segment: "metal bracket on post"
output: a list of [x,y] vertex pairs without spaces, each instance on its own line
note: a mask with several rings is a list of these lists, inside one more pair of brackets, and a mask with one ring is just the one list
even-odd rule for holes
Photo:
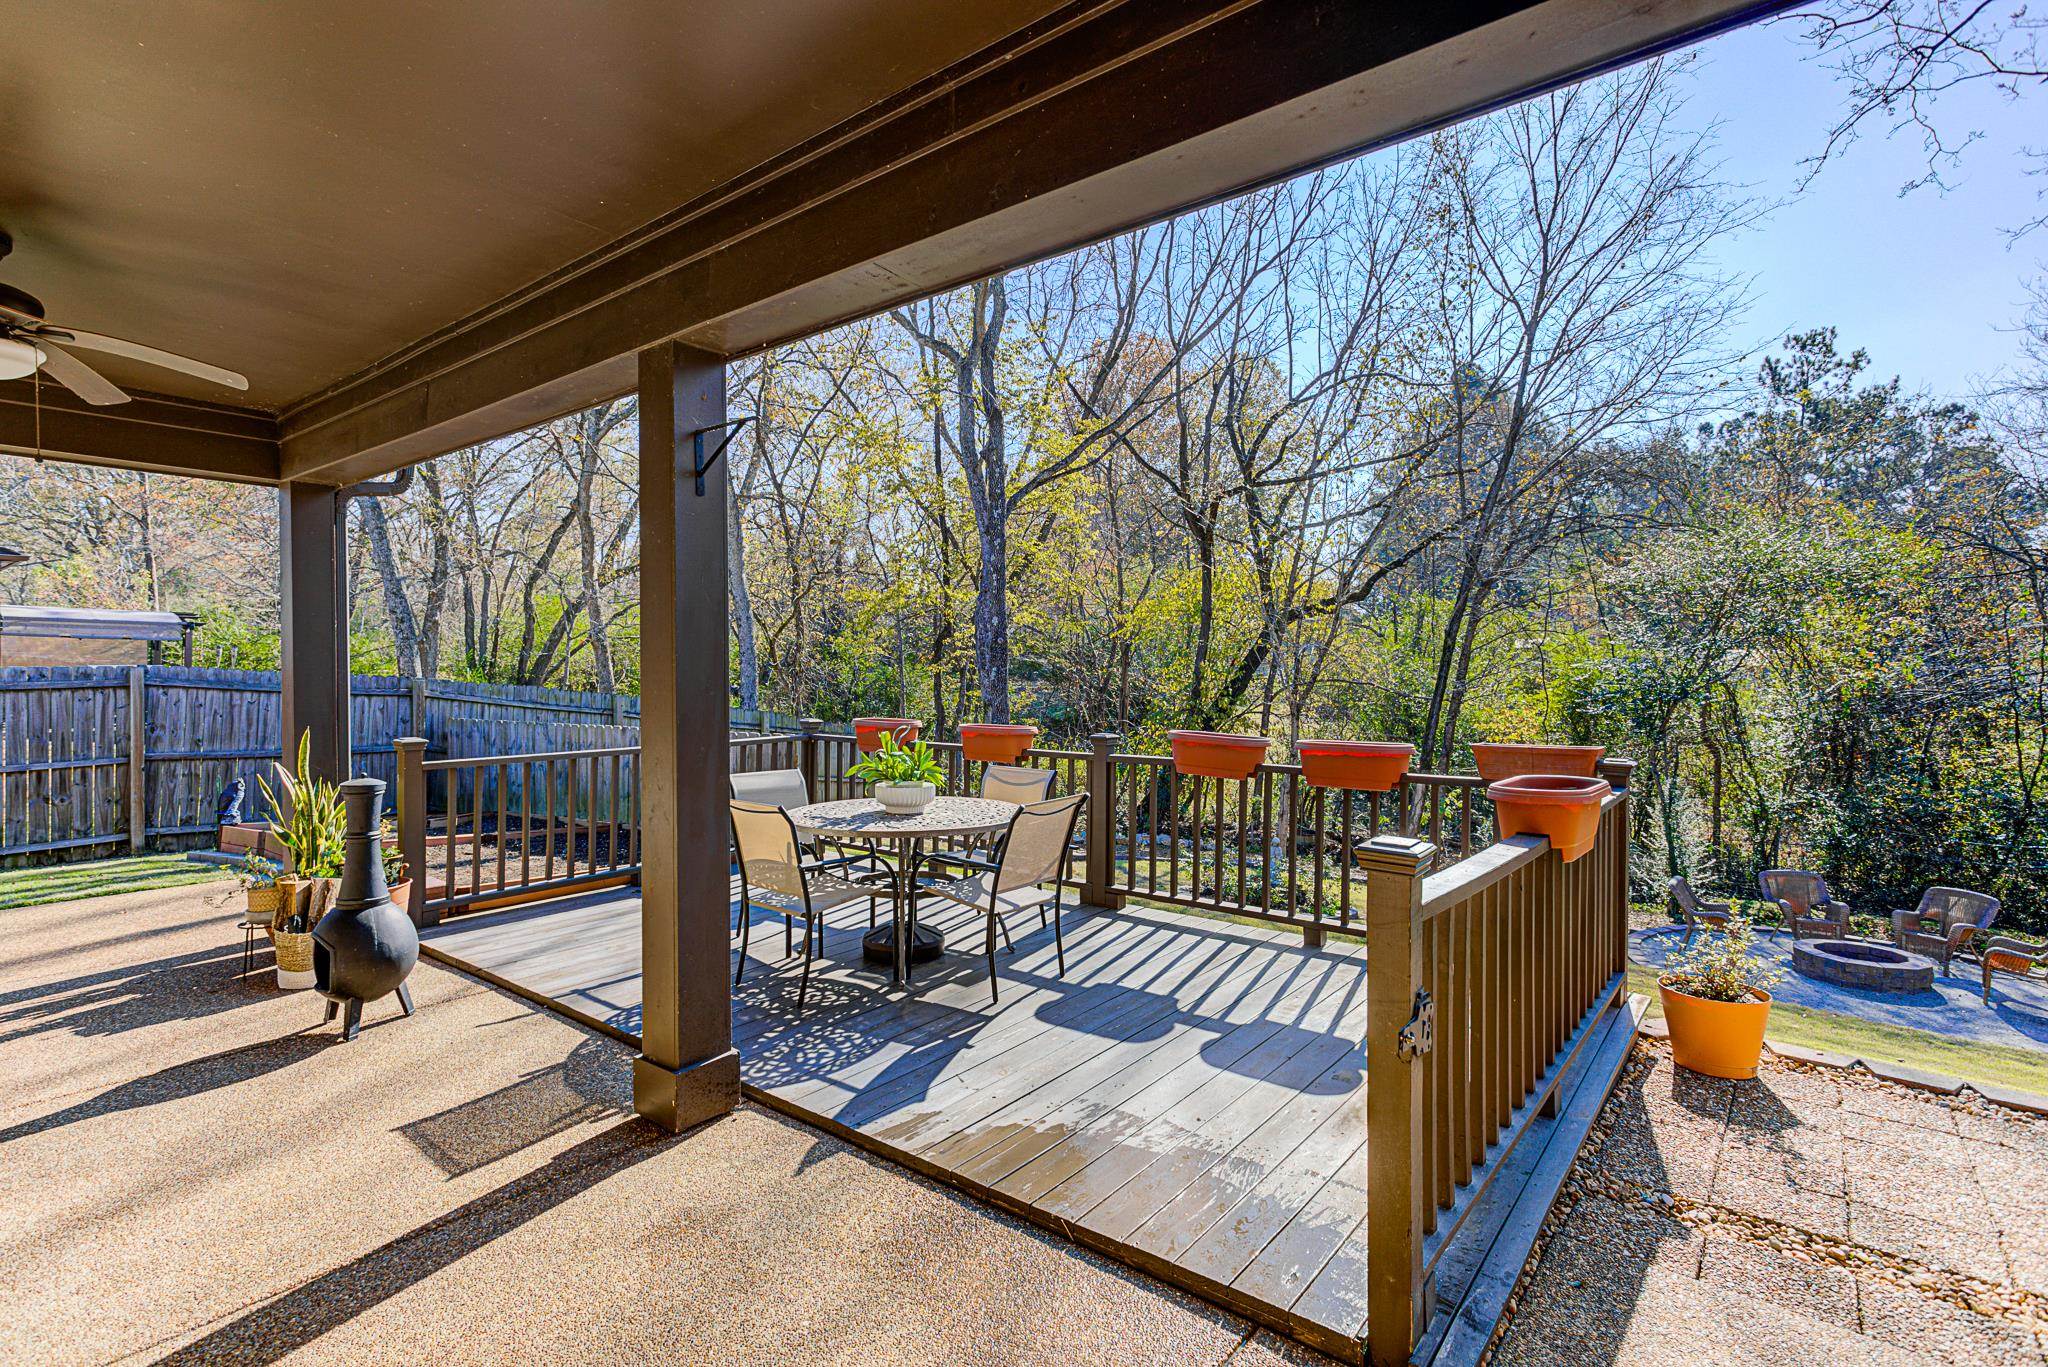
[[[752,415],[697,429],[692,432],[695,492],[699,497],[705,494],[705,478],[742,427],[752,420]],[[725,436],[707,457],[704,444],[706,434],[718,431],[725,431]]]
[[1427,988],[1416,990],[1412,1018],[1399,1032],[1397,1048],[1400,1057],[1405,1061],[1412,1061],[1430,1052],[1434,1044],[1435,1004]]

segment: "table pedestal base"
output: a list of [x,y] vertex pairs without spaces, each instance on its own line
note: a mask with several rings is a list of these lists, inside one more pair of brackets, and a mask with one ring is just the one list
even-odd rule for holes
[[[868,964],[891,968],[895,961],[895,931],[886,924],[866,933],[863,939],[863,958]],[[941,932],[929,926],[920,924],[912,932],[909,945],[909,961],[913,964],[923,964],[937,960],[943,954],[944,940]]]

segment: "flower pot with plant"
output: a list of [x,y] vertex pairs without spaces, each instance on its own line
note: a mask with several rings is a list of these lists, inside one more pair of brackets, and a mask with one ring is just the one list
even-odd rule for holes
[[252,925],[268,927],[273,921],[281,900],[278,883],[282,871],[276,862],[252,853],[244,857],[236,867],[234,875],[246,898],[245,920]]
[[872,796],[890,813],[907,815],[919,813],[934,800],[947,775],[927,743],[919,741],[907,747],[900,744],[894,734],[884,732],[881,747],[867,755],[847,772],[847,778],[870,783]]
[[1772,999],[1767,988],[1780,977],[1778,969],[1754,950],[1751,924],[1737,915],[1671,963],[1658,982],[1675,1063],[1692,1071],[1714,1077],[1742,1080],[1755,1077]]
[[[344,810],[337,785],[312,775],[310,763],[310,732],[302,732],[294,771],[277,761],[273,765],[280,783],[277,791],[259,774],[258,785],[277,825],[277,837],[290,857],[292,874],[278,877],[280,905],[273,927],[280,986],[312,986],[311,929],[332,896],[333,884],[340,876],[346,827]],[[297,944],[287,947],[287,936],[304,935],[304,969],[287,969],[287,954],[297,955]],[[302,916],[309,916],[296,932],[287,926]],[[302,971],[305,981],[296,981]]]
[[321,879],[293,889],[294,895],[281,907],[272,925],[271,933],[276,961],[277,982],[280,990],[300,990],[315,987],[313,928],[331,904],[338,879]]
[[388,822],[381,833],[391,838],[380,839],[380,855],[390,901],[402,910],[408,910],[411,885],[405,860],[390,831]]

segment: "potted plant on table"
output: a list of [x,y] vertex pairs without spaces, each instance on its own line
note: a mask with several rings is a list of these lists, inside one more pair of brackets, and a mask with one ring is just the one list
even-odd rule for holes
[[282,872],[279,864],[258,854],[251,853],[245,856],[236,867],[234,876],[245,894],[245,920],[252,925],[267,927],[271,925],[280,904],[278,880]]
[[1659,981],[1660,996],[1676,1063],[1695,1072],[1728,1079],[1750,1079],[1756,1075],[1772,998],[1767,988],[1780,977],[1779,969],[1754,950],[1751,924],[1739,915],[1671,963]]
[[872,784],[871,795],[889,812],[906,816],[920,812],[934,800],[947,774],[927,743],[920,740],[905,748],[892,733],[884,732],[880,747],[868,754],[848,771],[847,778]]
[[283,814],[277,825],[277,837],[290,856],[290,875],[277,877],[279,902],[272,928],[280,988],[312,987],[312,928],[330,900],[341,870],[346,827],[344,809],[337,785],[312,775],[310,763],[310,732],[302,732],[295,771],[275,762],[283,799],[260,774],[258,784],[271,811]]

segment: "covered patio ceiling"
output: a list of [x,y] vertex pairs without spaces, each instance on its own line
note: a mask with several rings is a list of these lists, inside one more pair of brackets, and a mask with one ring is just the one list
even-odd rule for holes
[[670,339],[728,356],[774,343],[1161,216],[1757,14],[1751,0],[1487,0],[1433,7],[1370,6],[1350,0],[986,0],[778,0],[765,4],[616,4],[570,12],[538,0],[380,0],[344,7],[27,3],[12,12],[0,75],[0,219],[17,244],[0,279],[42,297],[53,319],[197,356],[249,375],[246,396],[145,366],[106,365],[137,401],[95,410],[49,382],[0,384],[0,450],[249,481],[348,484],[632,389],[637,351]]

